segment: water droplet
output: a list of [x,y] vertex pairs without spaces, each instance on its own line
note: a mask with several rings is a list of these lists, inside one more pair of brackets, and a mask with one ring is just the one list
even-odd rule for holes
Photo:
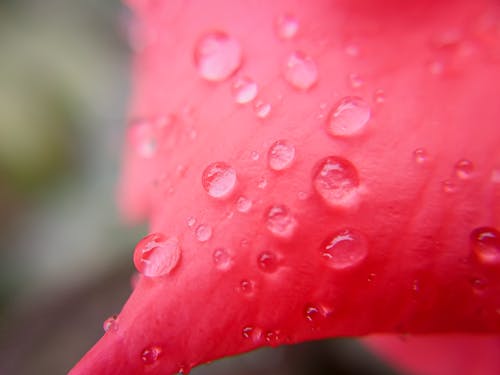
[[488,284],[486,280],[482,278],[471,278],[470,281],[474,293],[479,295],[484,293],[487,287],[487,283]]
[[254,343],[259,343],[262,339],[262,329],[251,326],[247,326],[242,329],[242,334],[243,338],[247,339],[251,339]]
[[335,137],[338,136],[352,136],[361,133],[365,128],[371,116],[371,111],[369,106],[361,97],[343,97],[336,105],[331,113],[327,123],[327,130],[330,135]]
[[285,140],[277,140],[270,148],[268,154],[268,160],[269,168],[276,171],[280,171],[286,169],[290,167],[295,157],[295,147],[289,142]]
[[279,332],[275,331],[270,331],[266,332],[264,337],[266,342],[270,345],[273,346],[277,346],[279,343],[280,335],[279,337]]
[[224,270],[222,271],[228,270],[232,267],[233,263],[233,259],[229,252],[224,248],[218,248],[214,250],[213,255],[213,261],[215,265],[219,270]]
[[265,272],[272,273],[276,271],[278,267],[278,259],[275,253],[269,251],[265,251],[258,255],[257,262],[258,266],[261,270]]
[[243,76],[245,77],[238,77],[233,83],[231,88],[233,97],[236,103],[241,104],[245,104],[250,102],[254,100],[258,93],[258,85],[251,78]]
[[287,59],[285,64],[284,73],[285,80],[296,89],[303,90],[308,90],[318,81],[318,69],[315,62],[311,57],[300,52],[293,52]]
[[212,230],[211,226],[203,224],[202,224],[197,227],[195,231],[195,235],[198,241],[202,242],[206,242],[207,241],[211,238],[212,234]]
[[254,161],[258,161],[260,157],[260,154],[256,151],[252,151],[250,155],[251,159]]
[[489,227],[478,227],[471,232],[470,236],[472,249],[478,260],[485,264],[500,264],[500,233],[495,228]]
[[305,309],[305,317],[307,321],[312,322],[316,320],[320,317],[320,313],[319,308],[313,305],[307,305]]
[[112,315],[112,316],[105,320],[103,324],[103,328],[105,332],[118,330],[118,328],[117,315]]
[[236,202],[237,211],[241,213],[245,213],[249,212],[252,206],[252,201],[249,199],[243,196],[242,196],[238,198],[237,203]]
[[454,167],[456,176],[461,179],[469,179],[474,171],[474,167],[472,162],[463,158],[456,163]]
[[328,237],[323,243],[320,250],[321,255],[325,260],[328,266],[335,269],[345,269],[357,265],[365,259],[368,253],[368,245],[365,236],[360,232],[350,229],[343,229]]
[[373,96],[374,102],[379,105],[385,103],[386,98],[385,91],[381,89],[377,89],[374,93]]
[[196,218],[191,216],[189,217],[188,217],[186,222],[188,227],[192,228],[196,223]]
[[201,77],[209,81],[223,81],[232,75],[240,66],[242,62],[242,54],[241,47],[238,41],[224,32],[220,31],[213,31],[202,36],[195,46],[194,57],[195,64]]
[[457,186],[453,181],[448,179],[442,182],[442,188],[445,193],[450,194],[454,193],[458,190]]
[[299,28],[299,23],[297,19],[292,15],[288,14],[285,14],[278,16],[275,23],[277,36],[281,39],[290,39],[294,37],[297,33]]
[[323,159],[318,163],[317,168],[313,176],[313,185],[316,191],[327,205],[331,207],[343,207],[356,205],[358,197],[357,191],[359,186],[359,179],[357,170],[351,162],[343,158],[334,156],[330,156]]
[[171,272],[176,267],[179,262],[181,254],[181,250],[178,239],[175,237],[168,237],[161,233],[154,233],[145,237],[139,241],[134,251],[134,263],[137,270],[145,276],[150,277],[156,277],[165,275]]
[[239,287],[239,291],[243,293],[244,294],[249,295],[253,293],[254,289],[254,282],[251,280],[244,279],[240,281]]
[[257,185],[259,189],[265,189],[267,187],[268,183],[267,179],[265,177],[261,177],[259,180]]
[[267,211],[265,215],[266,221],[266,227],[271,233],[277,237],[285,239],[290,239],[294,234],[296,230],[298,225],[297,221],[290,211],[288,207],[284,205],[275,205],[270,207]]
[[416,148],[418,149],[414,150],[413,154],[415,162],[419,164],[423,164],[428,161],[428,154],[426,150],[422,148]]
[[350,73],[348,77],[349,83],[352,88],[355,89],[362,87],[364,83],[364,81],[359,74],[355,73]]
[[262,100],[257,100],[254,104],[254,111],[257,117],[261,119],[264,119],[268,117],[270,113],[272,108],[271,104],[263,102]]
[[221,199],[227,198],[233,191],[235,187],[237,179],[236,172],[231,166],[224,162],[216,162],[207,166],[202,175],[202,184],[204,188],[211,197]]
[[374,273],[369,273],[368,278],[367,276],[367,281],[369,282],[373,282],[375,280],[376,276],[376,274]]
[[142,362],[146,365],[150,365],[155,363],[158,360],[162,353],[162,351],[161,347],[157,346],[152,346],[143,350],[141,354],[141,358]]
[[158,146],[158,136],[156,130],[155,125],[152,121],[144,120],[139,120],[131,123],[131,124],[128,130],[128,135],[129,141],[132,146],[134,150],[140,157],[145,158],[149,158],[153,157],[156,153]]

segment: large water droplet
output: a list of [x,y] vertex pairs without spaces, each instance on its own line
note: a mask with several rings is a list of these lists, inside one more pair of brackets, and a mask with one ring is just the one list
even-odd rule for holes
[[478,260],[485,264],[500,264],[500,233],[495,228],[489,227],[478,227],[472,231],[470,236],[472,249]]
[[271,104],[265,102],[261,100],[257,100],[254,104],[254,111],[257,117],[261,119],[264,119],[268,117],[270,113],[272,108]]
[[212,229],[210,225],[209,225],[202,224],[197,227],[195,231],[195,235],[198,241],[202,242],[206,242],[207,241],[211,238],[212,234]]
[[233,97],[236,103],[241,104],[245,104],[250,102],[254,100],[258,93],[258,87],[257,83],[252,80],[251,78],[247,77],[238,77],[233,83],[231,88]]
[[454,167],[456,176],[461,179],[469,179],[473,173],[474,171],[474,166],[472,162],[466,159],[461,159],[456,163]]
[[143,350],[141,354],[141,358],[142,362],[146,365],[150,365],[154,363],[158,360],[162,353],[162,351],[161,347],[157,346],[152,346]]
[[289,142],[285,140],[277,140],[270,148],[268,154],[268,163],[270,168],[276,171],[280,171],[286,169],[290,167],[295,157],[295,147]]
[[313,176],[313,185],[316,191],[327,205],[331,207],[344,207],[356,205],[358,196],[359,179],[357,170],[351,162],[344,158],[333,156],[322,159],[317,165],[316,170]]
[[229,77],[240,67],[242,60],[242,54],[241,47],[238,41],[224,32],[220,31],[213,31],[202,36],[195,46],[194,57],[195,64],[201,77],[209,81],[223,81]]
[[353,97],[345,97],[338,102],[332,111],[327,122],[327,130],[330,135],[335,137],[338,136],[351,136],[359,134],[365,129],[371,115],[371,110],[368,104],[361,97]]
[[297,19],[292,15],[288,14],[285,14],[278,16],[275,23],[277,36],[281,39],[291,39],[296,35],[299,28],[299,23]]
[[295,88],[301,90],[308,90],[318,81],[318,69],[316,63],[311,57],[300,52],[294,52],[286,60],[284,71],[284,76],[287,82],[291,84]]
[[105,332],[112,331],[117,331],[118,329],[117,315],[112,315],[112,316],[105,320],[103,324],[103,328]]
[[266,220],[266,226],[269,231],[274,235],[279,238],[288,239],[292,237],[297,229],[298,223],[287,206],[283,205],[274,205],[269,208],[266,212],[265,216]]
[[204,188],[211,197],[221,199],[227,198],[233,191],[235,187],[237,179],[236,172],[231,166],[224,162],[216,162],[207,166],[202,175],[202,184]]
[[218,248],[214,250],[213,255],[213,261],[217,269],[225,271],[230,269],[232,267],[233,263],[233,259],[229,252],[229,251],[224,248]]
[[368,247],[366,237],[361,233],[351,229],[343,229],[328,237],[321,246],[320,253],[323,258],[329,267],[336,269],[345,269],[356,265],[365,259],[368,253]]
[[168,237],[161,233],[153,233],[143,238],[137,245],[134,251],[134,263],[137,270],[145,276],[150,277],[156,277],[165,275],[171,272],[176,267],[179,262],[181,254],[181,250],[178,239],[175,237]]
[[265,272],[272,273],[276,271],[278,267],[278,259],[275,253],[269,251],[265,251],[261,253],[260,253],[257,259],[257,263],[259,268],[263,271]]
[[249,212],[252,206],[252,201],[249,199],[243,196],[242,196],[240,197],[239,197],[236,203],[237,211],[241,213],[245,213]]

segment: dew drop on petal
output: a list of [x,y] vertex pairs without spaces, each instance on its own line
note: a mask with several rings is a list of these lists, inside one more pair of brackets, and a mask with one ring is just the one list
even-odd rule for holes
[[105,320],[103,324],[103,328],[105,332],[118,330],[118,328],[117,315],[112,315],[112,316]]
[[423,164],[427,162],[428,160],[428,155],[427,151],[423,148],[416,148],[418,149],[414,150],[413,155],[414,159],[417,164]]
[[357,231],[350,229],[343,229],[326,238],[320,249],[320,254],[323,258],[328,266],[334,269],[344,269],[352,267],[358,264],[364,260],[368,253],[368,247],[367,240],[363,234]]
[[141,354],[141,358],[142,362],[146,365],[150,365],[155,363],[158,360],[162,353],[162,351],[161,347],[157,346],[152,346],[143,350]]
[[195,47],[194,54],[194,59],[199,75],[203,78],[209,81],[223,81],[232,75],[240,66],[242,62],[242,52],[241,47],[238,41],[224,32],[220,31],[213,31],[202,36],[198,41]]
[[233,97],[236,103],[241,104],[245,104],[250,102],[254,100],[258,93],[258,87],[257,83],[250,78],[245,76],[241,77],[238,77],[233,83],[231,88]]
[[330,135],[334,137],[343,136],[351,136],[359,134],[363,132],[371,116],[371,110],[368,104],[361,97],[353,97],[345,97],[338,102],[333,109],[327,121],[327,130]]
[[196,239],[201,242],[205,242],[207,241],[211,238],[212,234],[212,228],[210,225],[202,224],[196,228],[195,233]]
[[268,154],[268,162],[269,168],[276,171],[280,171],[289,168],[293,162],[295,157],[295,149],[294,145],[289,142],[285,140],[277,140],[270,148]]
[[485,264],[496,264],[500,265],[500,232],[491,227],[478,227],[471,232],[470,237],[472,250],[479,261]]
[[454,167],[456,176],[461,179],[469,179],[473,173],[474,171],[474,166],[472,162],[466,159],[461,159],[456,163]]
[[358,195],[359,179],[357,170],[351,162],[341,157],[334,156],[330,156],[321,160],[317,165],[313,178],[313,187],[327,205],[331,207],[347,207],[357,203]]
[[356,89],[361,87],[364,85],[364,81],[359,74],[355,73],[350,73],[348,76],[348,80],[351,87],[351,88]]
[[264,102],[261,100],[257,100],[254,104],[254,111],[257,117],[261,119],[264,119],[268,117],[270,113],[272,108],[271,104]]
[[189,228],[192,228],[196,223],[196,218],[192,216],[191,216],[187,218],[186,223]]
[[287,239],[291,238],[294,234],[298,226],[298,222],[292,214],[287,206],[283,205],[273,205],[267,210],[265,215],[266,221],[266,226],[269,231],[275,236],[280,238]]
[[257,262],[259,269],[265,272],[272,273],[276,271],[278,267],[278,259],[275,253],[269,251],[265,251],[261,253],[260,253],[257,259]]
[[252,151],[250,155],[251,159],[254,161],[258,161],[260,157],[260,154],[256,151]]
[[242,213],[246,213],[249,212],[252,207],[252,203],[253,204],[251,200],[243,196],[242,196],[240,197],[239,197],[236,203],[236,207],[238,212]]
[[238,290],[242,293],[247,295],[251,295],[254,291],[254,283],[252,280],[244,279],[240,281],[240,282]]
[[145,276],[150,277],[156,277],[165,275],[171,272],[176,267],[179,262],[181,254],[181,250],[178,239],[175,237],[168,237],[161,233],[154,233],[145,237],[140,241],[138,243],[134,251],[134,263],[137,270]]
[[152,121],[146,120],[139,120],[131,123],[131,124],[128,130],[128,138],[131,145],[133,149],[137,155],[143,158],[149,158],[153,157],[156,153],[158,146],[158,136],[155,125]]
[[277,36],[281,39],[290,39],[294,37],[297,33],[299,28],[299,23],[297,19],[293,15],[289,14],[283,14],[278,16],[275,23],[276,30]]
[[293,87],[300,90],[308,90],[318,81],[318,69],[316,63],[311,57],[300,52],[295,52],[287,57],[284,69],[284,76],[286,81]]
[[442,189],[444,193],[451,194],[457,192],[458,188],[456,184],[451,180],[447,179],[442,182]]
[[318,306],[312,305],[307,305],[304,312],[305,316],[305,319],[309,322],[314,322],[318,320],[321,316],[320,308]]
[[218,248],[214,250],[213,255],[213,261],[217,269],[222,270],[228,270],[232,267],[233,263],[233,260],[229,252],[224,248]]
[[260,177],[262,178],[259,178],[257,186],[260,189],[265,189],[267,187],[268,183],[267,179],[264,177]]
[[376,89],[373,95],[373,99],[375,103],[380,105],[381,104],[385,103],[386,98],[385,91],[382,89]]
[[237,179],[236,172],[231,166],[224,162],[216,162],[207,166],[202,175],[202,186],[211,197],[221,199],[227,198],[233,191],[235,187]]

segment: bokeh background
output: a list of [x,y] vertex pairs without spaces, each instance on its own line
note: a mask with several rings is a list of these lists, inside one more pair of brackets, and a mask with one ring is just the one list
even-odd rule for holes
[[[134,245],[146,232],[146,226],[126,227],[119,219],[114,197],[126,122],[126,109],[130,88],[129,68],[132,49],[127,41],[127,22],[131,16],[127,9],[117,0],[0,0],[0,374],[65,374],[103,333],[102,321],[118,312],[130,292],[130,278],[134,271],[131,258]],[[194,375],[257,374],[397,374],[393,370],[371,355],[353,339],[336,339],[274,349],[264,349],[245,355],[227,359],[192,370]]]

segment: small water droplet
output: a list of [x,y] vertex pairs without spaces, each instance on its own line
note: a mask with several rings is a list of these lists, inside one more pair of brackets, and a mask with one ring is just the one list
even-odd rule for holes
[[236,203],[237,211],[241,213],[245,213],[249,212],[253,204],[251,200],[243,196],[239,197]]
[[235,187],[237,180],[236,172],[231,166],[224,162],[216,162],[207,166],[202,175],[202,185],[209,195],[214,198],[223,199],[231,195]]
[[386,98],[385,91],[382,89],[376,89],[373,95],[373,99],[375,103],[380,105],[381,104],[385,103]]
[[364,85],[364,81],[359,74],[355,73],[350,73],[348,77],[349,83],[352,88],[355,89],[362,87]]
[[118,329],[117,315],[112,315],[112,316],[105,320],[103,324],[103,328],[105,332],[112,331],[117,331]]
[[470,281],[474,293],[480,295],[484,293],[487,287],[487,282],[485,279],[479,278],[471,278]]
[[358,264],[364,260],[368,253],[368,245],[365,236],[360,232],[350,229],[343,229],[328,237],[323,243],[320,249],[320,253],[323,258],[329,267],[336,269],[344,269],[352,267]]
[[290,239],[294,234],[298,226],[298,222],[292,214],[287,206],[283,205],[273,205],[267,210],[265,215],[266,221],[266,227],[271,233],[277,237],[285,239]]
[[442,182],[442,189],[445,193],[450,194],[457,192],[458,188],[456,184],[451,180],[448,179]]
[[244,294],[249,295],[250,295],[253,293],[254,289],[254,283],[252,280],[244,279],[240,281],[239,287],[239,291]]
[[413,281],[412,286],[412,291],[415,293],[419,293],[420,291],[420,281],[416,279],[416,280]]
[[313,185],[316,191],[327,205],[335,208],[356,205],[358,197],[357,191],[359,186],[359,179],[357,170],[351,162],[344,158],[333,156],[322,159],[318,164],[316,170],[313,176]]
[[267,179],[265,177],[261,177],[258,182],[257,187],[260,189],[265,189],[267,187],[268,183]]
[[242,62],[242,54],[241,47],[238,41],[224,32],[220,31],[213,31],[202,36],[195,46],[194,57],[195,64],[201,77],[209,81],[223,81],[232,75],[240,66]]
[[132,122],[128,130],[128,137],[129,141],[137,155],[143,158],[149,158],[153,157],[156,153],[158,146],[158,135],[156,130],[155,125],[152,121],[146,120],[138,120]]
[[262,101],[262,100],[258,100],[254,102],[254,111],[257,117],[261,119],[264,119],[268,117],[270,113],[272,108],[271,104]]
[[254,343],[259,343],[262,339],[262,330],[259,328],[251,326],[247,326],[242,329],[242,334],[243,338],[247,339],[251,339]]
[[145,237],[140,241],[138,243],[134,251],[134,263],[137,270],[145,276],[150,277],[156,277],[165,275],[171,272],[176,267],[179,262],[181,254],[181,250],[178,239],[175,237],[168,237],[161,233],[154,233]]
[[210,225],[209,225],[202,224],[197,227],[195,231],[195,235],[198,241],[202,242],[206,242],[207,241],[211,238],[212,234],[212,229]]
[[289,14],[283,14],[278,16],[275,23],[277,36],[281,39],[290,39],[294,37],[297,33],[299,28],[299,23],[297,19],[293,15]]
[[229,252],[229,251],[224,248],[218,248],[214,250],[213,255],[213,261],[217,269],[225,271],[230,269],[232,267],[233,263],[233,259]]
[[358,45],[354,44],[350,44],[345,47],[345,53],[349,56],[354,57],[358,57],[360,53],[360,49]]
[[361,97],[345,97],[339,101],[334,108],[331,113],[327,123],[327,130],[330,135],[335,137],[338,136],[352,136],[361,133],[366,127],[371,115],[371,111],[369,106]]
[[254,100],[258,93],[258,87],[257,83],[250,78],[245,76],[241,77],[238,77],[233,83],[231,88],[233,97],[236,103],[241,104],[245,104],[250,102]]
[[294,160],[295,156],[295,147],[289,142],[285,140],[277,140],[270,148],[268,154],[268,160],[269,168],[276,171],[280,171],[289,168]]
[[275,331],[270,331],[266,332],[264,337],[266,342],[270,345],[273,346],[277,346],[279,343],[280,335],[279,337],[279,332]]
[[318,69],[314,60],[309,56],[301,52],[293,52],[287,59],[285,64],[284,73],[285,80],[293,87],[300,90],[308,90],[318,81]]
[[368,282],[373,282],[375,280],[376,276],[376,274],[374,273],[369,273],[367,279]]
[[141,358],[142,362],[146,365],[150,365],[155,363],[158,360],[162,353],[162,351],[161,347],[157,346],[152,346],[143,350],[141,354]]
[[188,227],[193,228],[196,223],[196,218],[192,216],[188,217],[186,222]]
[[307,305],[305,309],[305,317],[308,322],[313,322],[317,320],[320,316],[320,313],[319,308],[313,305]]
[[472,249],[478,260],[484,264],[500,264],[500,232],[491,227],[478,227],[471,232],[470,237]]
[[474,166],[472,162],[463,158],[456,163],[454,167],[456,176],[461,179],[469,179],[474,171]]
[[257,259],[257,263],[259,268],[263,271],[265,272],[272,273],[276,271],[278,267],[278,259],[275,253],[269,251],[265,251],[265,252],[260,253]]
[[260,154],[256,151],[252,151],[250,155],[251,159],[254,161],[258,161],[260,157]]
[[418,149],[414,150],[413,154],[415,162],[419,164],[423,164],[427,162],[428,160],[428,155],[427,151],[423,148],[416,148]]

